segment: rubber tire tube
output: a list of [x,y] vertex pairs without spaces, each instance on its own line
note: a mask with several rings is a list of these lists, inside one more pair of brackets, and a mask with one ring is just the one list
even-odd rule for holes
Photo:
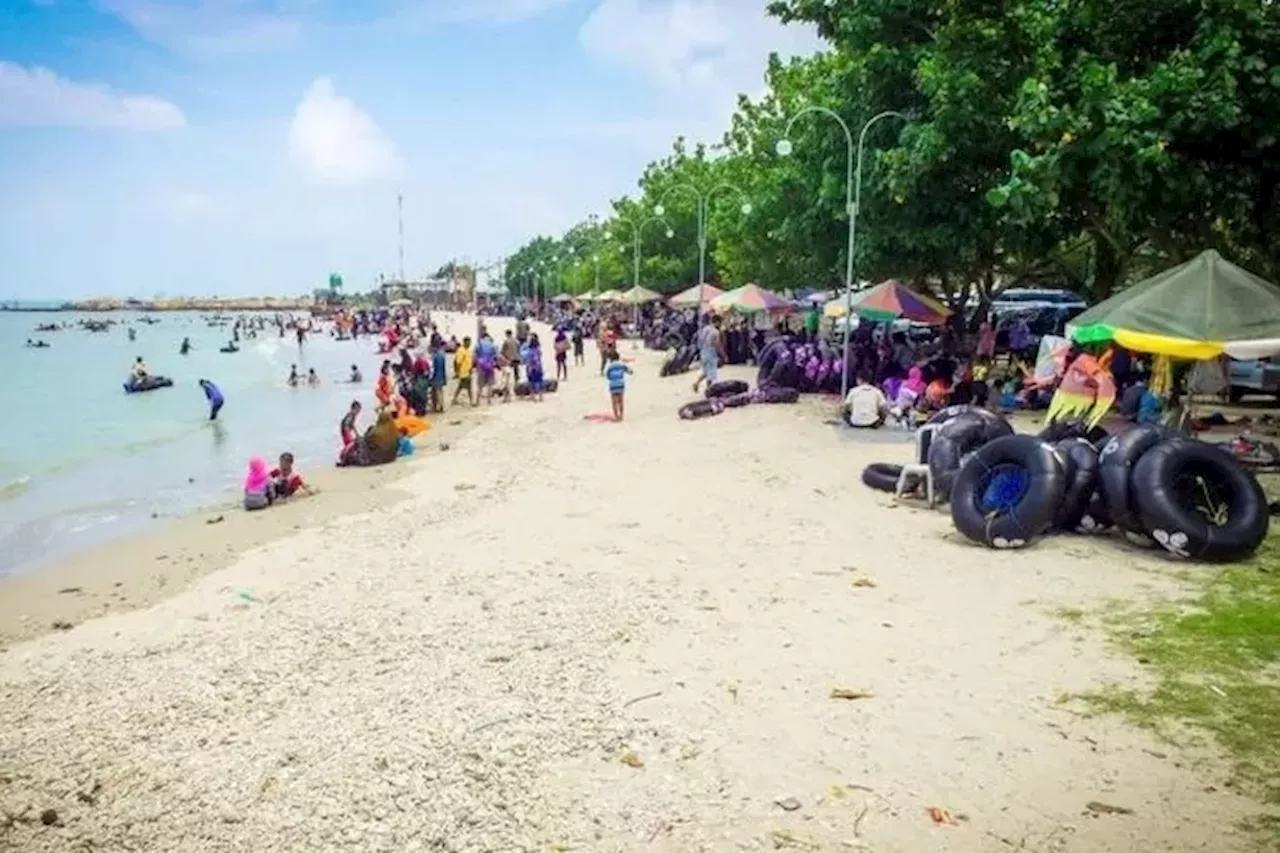
[[986,431],[989,427],[989,422],[980,416],[970,413],[962,413],[944,422],[938,429],[930,442],[927,461],[934,485],[935,498],[940,502],[948,502],[956,475],[961,467],[963,458],[986,443]]
[[863,484],[874,490],[892,493],[896,491],[897,484],[904,466],[887,463],[874,463],[865,467],[861,476]]
[[722,398],[737,395],[747,392],[751,389],[746,381],[730,379],[719,381],[709,384],[706,390],[706,396],[709,398]]
[[724,408],[723,404],[717,400],[699,400],[683,405],[678,411],[678,416],[683,420],[695,420],[720,414]]
[[1045,441],[1056,445],[1066,440],[1076,438],[1082,438],[1092,442],[1105,442],[1109,437],[1109,433],[1101,427],[1088,427],[1081,418],[1070,418],[1049,425],[1042,429],[1038,436]]
[[[1053,447],[1032,436],[1014,435],[997,439],[979,448],[961,469],[955,480],[951,498],[951,514],[957,529],[969,539],[999,549],[1024,547],[1050,526],[1066,491],[1065,474]],[[994,470],[1005,465],[1014,465],[1028,470],[1029,483],[1014,512],[988,516],[983,510],[981,503]]]
[[[1143,454],[1134,468],[1132,476],[1132,494],[1137,513],[1150,536],[1168,552],[1178,557],[1217,563],[1229,563],[1244,560],[1256,552],[1268,534],[1270,518],[1266,496],[1254,475],[1218,447],[1191,439],[1179,438],[1165,441]],[[1179,494],[1178,483],[1191,466],[1209,475],[1227,494],[1227,522],[1220,527],[1212,525]]]
[[985,408],[965,404],[949,406],[936,413],[928,420],[928,424],[941,426],[963,415],[972,415],[983,419],[988,425],[985,440],[989,441],[1001,437],[1014,434],[1014,429],[1004,417]]
[[1098,477],[1098,488],[1104,500],[1111,523],[1125,533],[1138,545],[1147,538],[1141,521],[1132,506],[1131,472],[1141,456],[1168,437],[1167,431],[1153,425],[1136,425],[1112,436],[1100,447]]
[[798,401],[801,392],[792,387],[779,385],[770,385],[758,390],[754,395],[754,401],[759,403],[774,404],[794,403]]
[[1081,526],[1082,520],[1088,512],[1097,487],[1098,471],[1098,451],[1087,439],[1077,437],[1058,442],[1054,446],[1063,464],[1066,486],[1063,501],[1055,518],[1055,526],[1060,530],[1074,532]]
[[754,397],[751,392],[746,392],[725,397],[720,399],[726,408],[735,408],[747,405],[753,401]]

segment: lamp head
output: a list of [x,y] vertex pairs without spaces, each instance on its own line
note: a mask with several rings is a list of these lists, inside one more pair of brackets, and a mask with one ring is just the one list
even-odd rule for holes
[[749,203],[743,203],[741,209],[742,215],[749,215],[752,211],[752,205]]
[[655,214],[660,217],[665,215],[665,208],[662,204],[658,204],[654,209]]
[[789,157],[793,151],[793,145],[789,139],[782,139],[777,142],[776,147],[777,154],[782,157]]
[[672,229],[668,228],[665,233],[666,237],[669,239],[674,237],[674,232]]

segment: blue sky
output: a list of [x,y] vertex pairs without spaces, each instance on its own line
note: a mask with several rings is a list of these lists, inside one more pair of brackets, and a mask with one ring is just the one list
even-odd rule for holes
[[556,233],[632,189],[644,164],[666,153],[674,136],[718,140],[739,92],[760,93],[767,53],[806,53],[818,47],[812,32],[782,26],[764,16],[764,0],[149,0],[0,0],[0,297],[30,299],[100,295],[300,293],[322,285],[335,270],[356,290],[396,268],[396,194],[405,196],[406,273],[422,274],[453,256],[492,262],[536,233]]

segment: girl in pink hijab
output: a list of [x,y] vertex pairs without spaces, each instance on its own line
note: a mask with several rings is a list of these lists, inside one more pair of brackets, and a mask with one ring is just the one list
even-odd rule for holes
[[266,461],[261,457],[254,456],[249,461],[247,475],[244,482],[244,506],[246,510],[256,510],[265,508],[271,505],[274,495],[268,467]]
[[925,385],[921,368],[916,365],[909,369],[907,378],[900,385],[892,405],[891,410],[896,417],[901,419],[915,406],[918,399],[925,389]]

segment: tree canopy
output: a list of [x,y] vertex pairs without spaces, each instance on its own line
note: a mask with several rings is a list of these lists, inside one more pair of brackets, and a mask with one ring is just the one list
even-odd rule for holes
[[[1214,248],[1266,278],[1280,278],[1280,65],[1280,4],[1257,0],[1106,0],[774,0],[768,12],[783,21],[815,25],[828,49],[807,58],[768,62],[766,94],[756,100],[743,96],[721,142],[710,148],[675,140],[670,154],[646,167],[632,196],[614,200],[607,219],[583,221],[561,236],[539,236],[518,249],[507,261],[507,281],[517,293],[581,292],[600,287],[631,285],[636,233],[640,230],[640,284],[669,293],[696,282],[699,265],[698,222],[705,203],[707,281],[729,287],[753,281],[772,289],[831,288],[844,281],[850,209],[846,199],[849,138],[856,147],[867,120],[891,110],[866,130],[853,265],[857,279],[896,278],[958,304],[1014,284],[1060,284],[1103,298],[1125,282]],[[791,143],[788,157],[777,148],[784,136]]]

